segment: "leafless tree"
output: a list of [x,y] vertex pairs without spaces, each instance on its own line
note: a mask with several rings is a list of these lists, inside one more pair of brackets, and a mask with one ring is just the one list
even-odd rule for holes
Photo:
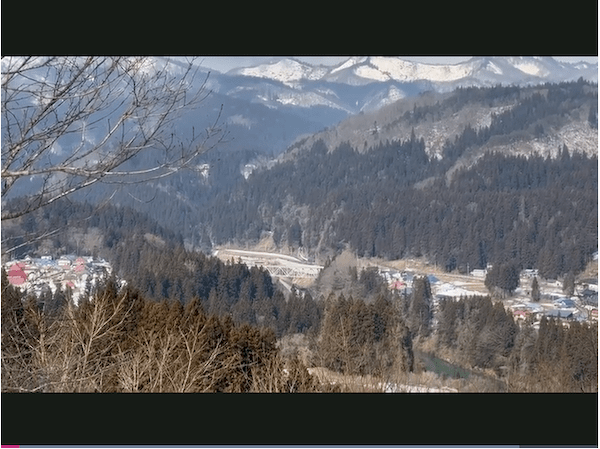
[[179,325],[166,332],[146,332],[139,337],[133,350],[117,354],[119,385],[123,391],[170,392],[199,392],[214,391],[215,384],[230,372],[237,368],[235,361],[226,354],[226,344],[221,341],[212,342],[206,335],[206,324],[196,320],[188,329]]
[[[218,126],[220,113],[216,113],[214,124],[201,131],[191,124],[192,129],[183,131],[175,128],[176,121],[185,113],[198,107],[210,92],[207,87],[208,75],[199,78],[198,66],[192,59],[183,62],[160,58],[130,57],[78,57],[2,57],[1,99],[2,105],[2,147],[1,151],[2,203],[11,195],[26,193],[29,198],[17,207],[3,208],[1,217],[2,221],[19,217],[98,182],[119,184],[145,181],[167,176],[184,168],[194,169],[197,156],[218,144],[225,134]],[[142,161],[137,156],[146,154]]]

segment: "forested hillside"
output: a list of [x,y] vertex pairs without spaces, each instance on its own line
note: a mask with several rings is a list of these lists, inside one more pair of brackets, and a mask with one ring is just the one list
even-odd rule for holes
[[[149,301],[174,300],[184,305],[197,298],[208,313],[233,318],[234,322],[269,327],[280,337],[287,333],[317,331],[322,308],[310,297],[286,297],[275,285],[269,273],[263,268],[250,268],[233,260],[226,263],[197,251],[186,250],[180,237],[156,224],[144,215],[129,208],[106,205],[99,209],[87,204],[64,201],[59,201],[7,227],[4,238],[18,249],[11,253],[15,257],[91,253],[110,261],[115,275],[137,290]],[[56,292],[51,300],[64,296],[64,292]],[[36,240],[28,236],[45,236]]]
[[[489,264],[512,260],[521,268],[539,268],[543,277],[554,278],[568,272],[580,272],[597,248],[597,153],[562,143],[546,153],[531,151],[531,142],[574,120],[597,134],[597,90],[581,80],[576,83],[544,86],[535,90],[518,88],[462,89],[439,105],[416,107],[397,120],[417,126],[432,115],[461,110],[468,104],[515,101],[514,105],[502,113],[492,114],[489,125],[476,128],[467,123],[460,134],[444,143],[437,156],[414,128],[408,136],[358,148],[346,142],[330,148],[320,139],[309,148],[295,149],[273,167],[255,172],[232,193],[226,192],[216,196],[204,218],[211,240],[216,243],[257,241],[264,231],[272,232],[276,243],[282,248],[304,246],[317,255],[337,253],[347,247],[366,257],[378,256],[392,259],[411,256],[424,256],[448,270],[484,267]],[[506,145],[527,150],[512,152],[502,150]]]
[[[338,278],[340,266],[319,277],[311,291],[284,293],[265,270],[185,250],[180,239],[132,210],[106,205],[101,211],[85,204],[61,201],[21,222],[34,235],[46,226],[53,226],[60,231],[20,250],[32,254],[52,250],[56,254],[93,248],[113,264],[115,274],[127,284],[119,287],[115,279],[88,291],[75,307],[67,290],[37,297],[17,291],[2,274],[2,349],[3,391],[331,391],[355,391],[356,385],[336,386],[312,377],[306,369],[326,369],[343,376],[371,376],[389,382],[404,383],[409,375],[421,375],[426,369],[417,351],[432,350],[468,369],[489,371],[479,384],[458,380],[456,386],[475,391],[597,391],[597,324],[572,323],[568,329],[555,321],[544,318],[537,333],[528,322],[519,326],[500,303],[493,304],[488,296],[440,302],[434,321],[431,288],[427,277],[415,277],[410,294],[389,290],[374,270],[350,268]],[[300,335],[305,342],[302,351],[290,344]],[[336,291],[324,296],[327,283],[340,284]],[[22,228],[15,227],[10,231],[24,236]],[[77,226],[65,227],[66,220]]]

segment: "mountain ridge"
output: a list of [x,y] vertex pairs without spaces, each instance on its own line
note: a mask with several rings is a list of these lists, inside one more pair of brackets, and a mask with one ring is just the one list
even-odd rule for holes
[[[541,86],[460,89],[448,96],[432,94],[421,101],[400,101],[384,111],[349,118],[340,125],[300,142],[272,161],[257,162],[242,184],[205,209],[212,243],[239,245],[253,244],[269,234],[279,248],[302,249],[323,260],[349,248],[360,256],[394,259],[423,256],[452,272],[514,259],[527,268],[538,267],[545,278],[555,278],[571,270],[580,271],[597,247],[596,227],[598,134],[597,129],[597,85],[578,81]],[[560,247],[557,258],[548,255]],[[565,237],[578,235],[577,242]]]
[[[297,152],[310,147],[318,140],[322,140],[330,148],[334,148],[346,142],[358,149],[371,148],[387,141],[396,141],[408,138],[412,132],[425,138],[425,149],[430,158],[441,158],[445,142],[461,134],[466,126],[471,126],[475,132],[490,125],[495,116],[506,114],[510,117],[511,112],[520,102],[512,95],[524,95],[522,100],[529,96],[538,95],[544,96],[547,90],[543,85],[520,88],[517,94],[512,87],[498,88],[505,91],[506,95],[495,98],[489,103],[476,97],[485,96],[486,88],[463,88],[464,98],[473,97],[460,107],[456,105],[462,101],[457,91],[449,94],[428,92],[409,98],[405,98],[372,111],[348,117],[337,124],[303,139],[298,139],[288,152],[280,155],[279,159],[284,159]],[[514,139],[537,153],[555,157],[559,145],[577,143],[580,151],[590,154],[597,154],[598,142],[597,129],[590,127],[583,119],[588,116],[593,105],[581,106],[578,111],[563,111],[561,119],[548,117],[540,120],[538,124],[539,135],[515,133]],[[511,153],[518,153],[510,142],[495,142]],[[583,88],[595,93],[597,89],[591,84]],[[493,146],[494,140],[488,145]]]
[[321,65],[313,65],[290,58],[277,59],[254,66],[230,70],[227,74],[276,80],[292,87],[299,82],[319,80],[356,85],[361,85],[375,82],[396,81],[406,82],[427,81],[438,83],[452,83],[461,82],[486,84],[493,83],[524,83],[550,81],[564,81],[573,80],[581,76],[588,80],[597,82],[597,64],[561,62],[551,57],[524,56],[512,57],[473,57],[465,61],[453,64],[436,64],[410,61],[401,57],[371,56],[367,57],[351,57],[339,64],[328,68]]
[[[403,98],[410,97],[426,91],[439,92],[450,92],[459,87],[489,87],[497,85],[528,85],[574,81],[580,78],[597,83],[598,77],[598,64],[561,62],[551,57],[521,56],[513,57],[473,57],[457,64],[434,64],[409,61],[400,57],[374,56],[354,56],[334,66],[313,65],[293,58],[275,58],[255,66],[232,69],[219,78],[224,86],[236,86],[227,90],[228,95],[241,96],[250,101],[263,104],[271,108],[291,108],[297,111],[306,110],[318,106],[331,110],[342,111],[349,115],[376,110]],[[326,127],[332,123],[324,123]]]

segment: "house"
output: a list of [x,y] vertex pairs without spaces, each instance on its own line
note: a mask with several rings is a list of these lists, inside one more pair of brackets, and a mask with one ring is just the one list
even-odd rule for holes
[[435,299],[439,301],[440,300],[446,300],[450,299],[454,300],[458,300],[462,297],[472,296],[476,296],[479,294],[476,292],[470,291],[454,285],[449,283],[444,283],[437,286],[435,294]]
[[539,319],[541,314],[543,314],[544,309],[538,304],[530,302],[524,302],[513,305],[509,307],[515,319],[524,320],[528,318]]
[[587,288],[581,292],[580,297],[583,303],[587,305],[593,305],[597,306],[598,304],[598,295],[597,291],[592,290],[588,288]]
[[405,281],[406,282],[410,282],[411,284],[413,280],[415,275],[413,272],[409,271],[403,271],[401,274],[401,279]]
[[431,274],[432,275],[427,275],[427,278],[430,284],[435,284],[440,283],[440,280],[435,276]]
[[473,269],[470,274],[475,277],[481,278],[485,278],[487,274],[487,270],[485,269]]
[[62,256],[64,257],[59,258],[58,263],[59,267],[64,268],[70,267],[71,265],[71,260],[66,257]]
[[543,314],[548,318],[555,318],[566,319],[568,320],[573,318],[573,312],[572,310],[564,309],[555,309],[553,310],[548,310]]
[[513,315],[515,319],[525,320],[532,315],[532,312],[531,311],[526,309],[525,310],[521,309],[520,309],[513,311]]
[[8,275],[9,283],[13,285],[23,285],[27,279],[27,275],[24,270],[24,264],[20,263],[16,263],[9,269]]
[[586,278],[580,280],[580,284],[584,286],[586,288],[588,288],[597,292],[598,290],[598,280],[595,278]]
[[574,301],[568,298],[563,297],[554,301],[554,303],[557,307],[561,308],[566,309],[576,308],[576,305]]
[[73,270],[78,273],[82,273],[86,272],[86,267],[87,261],[83,258],[80,257],[76,259],[75,264],[73,267]]
[[403,282],[399,280],[395,280],[390,284],[390,288],[394,290],[400,290],[404,289],[407,285]]
[[521,272],[521,273],[523,277],[530,278],[537,277],[538,275],[538,270],[536,269],[526,269]]

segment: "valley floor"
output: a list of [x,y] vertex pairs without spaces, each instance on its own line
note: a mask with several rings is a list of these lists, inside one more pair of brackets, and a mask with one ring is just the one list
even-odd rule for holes
[[[457,299],[461,296],[488,295],[489,291],[485,285],[485,270],[472,270],[471,274],[449,273],[441,268],[422,259],[415,258],[389,261],[377,258],[355,258],[358,271],[367,268],[376,268],[380,272],[392,270],[398,273],[409,273],[428,276],[431,284],[434,297],[445,297]],[[525,319],[523,311],[533,314],[537,323],[542,315],[571,314],[571,319],[582,321],[597,321],[597,308],[586,306],[581,302],[577,294],[585,288],[581,285],[573,297],[567,298],[562,291],[562,283],[558,281],[539,279],[542,299],[539,303],[532,303],[530,292],[532,277],[531,273],[522,272],[520,286],[512,296],[502,300],[505,307],[513,312],[516,320]],[[298,250],[298,257],[269,250],[264,250],[264,244],[254,249],[219,248],[212,254],[224,261],[239,260],[249,266],[264,266],[274,278],[279,280],[289,291],[293,285],[303,288],[310,288],[323,266],[313,263]],[[597,280],[597,261],[593,261],[585,272]],[[565,307],[556,302],[561,299],[569,299],[573,302],[570,307]],[[597,289],[597,283],[588,287]]]

